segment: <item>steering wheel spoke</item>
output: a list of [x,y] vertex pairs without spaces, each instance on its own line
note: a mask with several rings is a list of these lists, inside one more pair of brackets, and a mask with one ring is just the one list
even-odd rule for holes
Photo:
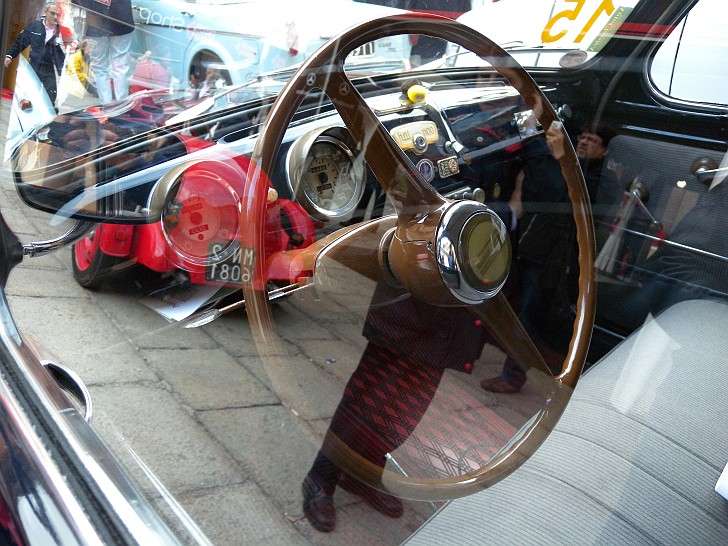
[[316,241],[304,249],[290,250],[282,252],[290,264],[290,281],[296,281],[301,276],[310,275],[317,287],[323,288],[336,283],[336,268],[331,265],[335,263],[338,267],[342,266],[371,280],[378,281],[383,274],[388,274],[386,260],[386,247],[396,224],[396,216],[389,216],[345,227]]
[[390,199],[398,215],[409,214],[419,206],[429,207],[441,205],[445,201],[431,185],[424,181],[414,165],[395,142],[347,77],[342,69],[328,72],[327,93],[356,141],[360,143],[360,147],[364,150],[367,161],[383,189]]
[[550,376],[554,375],[532,339],[518,318],[515,312],[503,293],[499,293],[471,310],[482,321],[483,325],[502,349],[514,359],[522,370],[527,371],[532,368],[536,369]]

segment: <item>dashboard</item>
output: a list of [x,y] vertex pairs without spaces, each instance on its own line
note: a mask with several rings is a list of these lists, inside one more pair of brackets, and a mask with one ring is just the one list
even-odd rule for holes
[[[176,192],[180,185],[168,179],[206,160],[240,165],[250,158],[262,123],[271,105],[270,99],[251,100],[250,92],[232,89],[192,106],[142,96],[103,116],[91,109],[63,116],[39,130],[16,152],[15,177],[20,196],[46,210],[72,215],[74,207],[86,217],[96,214],[101,222],[138,224],[159,222],[165,211],[176,210]],[[449,198],[470,198],[486,202],[507,200],[513,188],[514,173],[524,154],[538,147],[542,131],[529,106],[513,87],[497,80],[483,82],[470,78],[438,81],[408,80],[390,88],[362,89],[364,99],[424,181]],[[335,109],[322,93],[306,98],[284,135],[276,165],[268,176],[279,197],[298,203],[317,225],[336,225],[386,215],[391,206],[367,163],[363,145],[354,140]],[[229,184],[228,192],[235,195],[241,189],[224,177],[214,177],[222,184]],[[87,204],[89,186],[96,187],[94,209]],[[244,178],[245,167],[237,167],[240,177]]]
[[[529,107],[512,87],[497,84],[473,88],[431,85],[420,102],[410,101],[405,93],[381,95],[368,99],[368,104],[423,179],[444,195],[454,198],[475,198],[479,200],[501,200],[507,198],[512,188],[513,170],[532,139],[543,132]],[[335,112],[326,117],[293,126],[284,140],[278,168],[273,177],[274,184],[282,186],[285,194],[296,201],[315,219],[322,222],[362,219],[383,213],[387,206],[386,199],[373,175],[367,167],[362,148],[354,140]]]

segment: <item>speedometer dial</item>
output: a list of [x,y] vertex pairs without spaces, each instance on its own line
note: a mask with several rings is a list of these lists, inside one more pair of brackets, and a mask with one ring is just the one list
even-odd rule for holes
[[[300,203],[312,216],[323,220],[339,218],[348,214],[357,206],[364,190],[364,173],[363,162],[355,157],[350,148],[341,140],[332,136],[318,134],[314,138],[310,135],[301,139],[298,146],[292,148],[288,168],[289,182],[294,193]],[[310,146],[305,145],[310,141]]]
[[310,151],[306,166],[304,191],[309,199],[320,208],[333,211],[343,209],[352,199],[355,188],[351,175],[353,166],[351,157],[341,148],[331,143],[323,141],[314,143]]

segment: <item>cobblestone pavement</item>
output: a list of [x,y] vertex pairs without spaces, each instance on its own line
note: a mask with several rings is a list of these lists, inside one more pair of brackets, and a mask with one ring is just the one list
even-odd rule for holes
[[[372,288],[371,282],[350,275],[328,294],[303,291],[274,306],[273,314],[281,341],[276,357],[260,358],[244,311],[232,312],[201,328],[185,329],[170,323],[142,302],[150,287],[148,275],[141,274],[117,285],[90,292],[73,280],[70,247],[48,255],[26,259],[14,270],[7,287],[9,302],[20,328],[52,350],[84,379],[92,394],[95,411],[93,425],[164,514],[172,511],[132,457],[137,453],[213,543],[223,545],[258,544],[373,544],[399,544],[433,513],[438,503],[406,501],[404,516],[392,520],[373,511],[357,497],[340,490],[335,497],[339,518],[335,532],[326,535],[313,529],[302,515],[300,485],[317,451],[347,379],[357,363],[363,347],[361,328]],[[504,357],[501,352],[489,345],[471,375],[448,372],[438,393],[453,414],[496,415],[501,422],[515,429],[533,407],[521,408],[512,396],[487,394],[478,387],[479,380],[498,371]],[[70,225],[50,226],[51,215],[29,209],[19,199],[5,167],[0,182],[3,215],[24,242],[52,238]],[[435,414],[427,425],[436,432],[446,425]],[[405,449],[400,457],[411,457]],[[532,402],[526,395],[518,400]]]

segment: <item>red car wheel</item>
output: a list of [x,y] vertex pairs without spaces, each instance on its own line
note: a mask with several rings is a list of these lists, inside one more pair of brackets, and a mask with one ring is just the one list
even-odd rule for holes
[[104,254],[99,245],[101,228],[99,227],[90,234],[84,237],[72,246],[72,262],[74,279],[82,286],[86,288],[97,288],[103,283],[111,281],[119,277],[129,269],[133,263],[127,259],[115,257]]

